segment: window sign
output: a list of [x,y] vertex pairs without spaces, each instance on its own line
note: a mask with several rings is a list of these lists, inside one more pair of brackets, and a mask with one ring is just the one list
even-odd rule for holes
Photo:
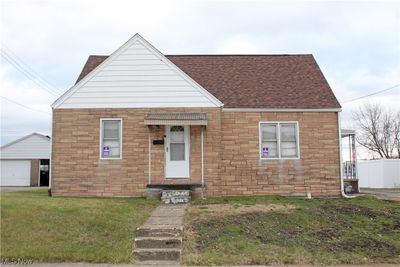
[[103,154],[102,152],[103,157],[107,157],[110,156],[110,147],[108,146],[104,146],[103,149]]
[[262,156],[263,158],[267,158],[269,155],[269,147],[264,144],[262,146]]

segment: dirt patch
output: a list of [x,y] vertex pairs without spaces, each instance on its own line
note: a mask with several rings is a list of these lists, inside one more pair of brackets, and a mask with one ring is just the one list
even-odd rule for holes
[[400,221],[395,221],[395,222],[391,224],[389,223],[384,223],[382,226],[382,231],[384,231],[386,233],[396,231],[400,231]]
[[279,211],[289,211],[295,209],[295,206],[291,205],[267,204],[244,205],[232,204],[213,204],[211,205],[194,205],[190,207],[190,211],[191,215],[195,217],[197,221],[198,220],[208,220],[212,218],[231,216],[246,214],[251,213],[261,213]]
[[327,204],[319,207],[320,210],[326,212],[332,212],[344,214],[349,215],[359,215],[364,216],[370,218],[374,218],[380,215],[380,213],[373,210],[367,207],[356,205],[331,205]]
[[371,198],[373,200],[343,201],[336,200],[330,201],[323,200],[319,203],[300,202],[295,204],[279,203],[270,203],[249,205],[242,203],[220,203],[216,204],[204,203],[190,206],[185,228],[186,248],[196,257],[195,262],[208,263],[211,258],[217,263],[225,262],[230,263],[229,256],[241,255],[247,260],[241,261],[240,257],[234,260],[243,264],[255,263],[259,264],[282,263],[324,263],[335,264],[342,263],[399,262],[400,248],[399,238],[400,220],[400,211],[399,207],[388,202],[375,203],[378,201]]
[[348,239],[335,242],[332,244],[330,244],[330,249],[334,248],[336,252],[338,250],[352,252],[361,250],[368,251],[369,256],[375,258],[385,258],[398,256],[400,253],[400,249],[391,242],[359,234],[355,235]]
[[198,217],[190,223],[185,226],[185,232],[194,237],[196,237],[196,249],[202,249],[208,246],[216,240],[220,238],[220,236],[227,236],[240,235],[253,236],[262,241],[270,240],[264,234],[268,233],[265,229],[263,218],[265,212],[248,212],[246,213],[233,215],[221,216],[216,215],[213,217],[198,219]]

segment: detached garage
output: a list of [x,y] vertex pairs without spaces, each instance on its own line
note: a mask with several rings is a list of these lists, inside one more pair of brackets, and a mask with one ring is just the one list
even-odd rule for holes
[[0,167],[1,171],[0,182],[0,186],[49,186],[49,169],[51,144],[50,137],[37,133],[33,133],[29,135],[5,145],[0,148]]

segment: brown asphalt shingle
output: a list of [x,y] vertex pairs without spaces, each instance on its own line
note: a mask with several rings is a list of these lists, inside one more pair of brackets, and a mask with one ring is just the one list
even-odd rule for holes
[[[288,108],[299,109],[340,108],[340,105],[312,55],[167,55],[166,57],[198,83],[222,102],[225,108]],[[77,82],[105,60],[108,56],[90,56],[78,78]]]

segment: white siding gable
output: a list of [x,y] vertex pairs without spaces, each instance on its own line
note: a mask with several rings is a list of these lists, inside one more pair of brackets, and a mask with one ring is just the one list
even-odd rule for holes
[[62,96],[53,104],[53,108],[147,108],[170,107],[217,107],[222,106],[222,103],[198,84],[182,71],[139,35],[137,34],[90,73]]
[[45,136],[35,133],[32,134],[15,141],[0,148],[0,158],[3,159],[50,159],[51,142],[49,138]]

